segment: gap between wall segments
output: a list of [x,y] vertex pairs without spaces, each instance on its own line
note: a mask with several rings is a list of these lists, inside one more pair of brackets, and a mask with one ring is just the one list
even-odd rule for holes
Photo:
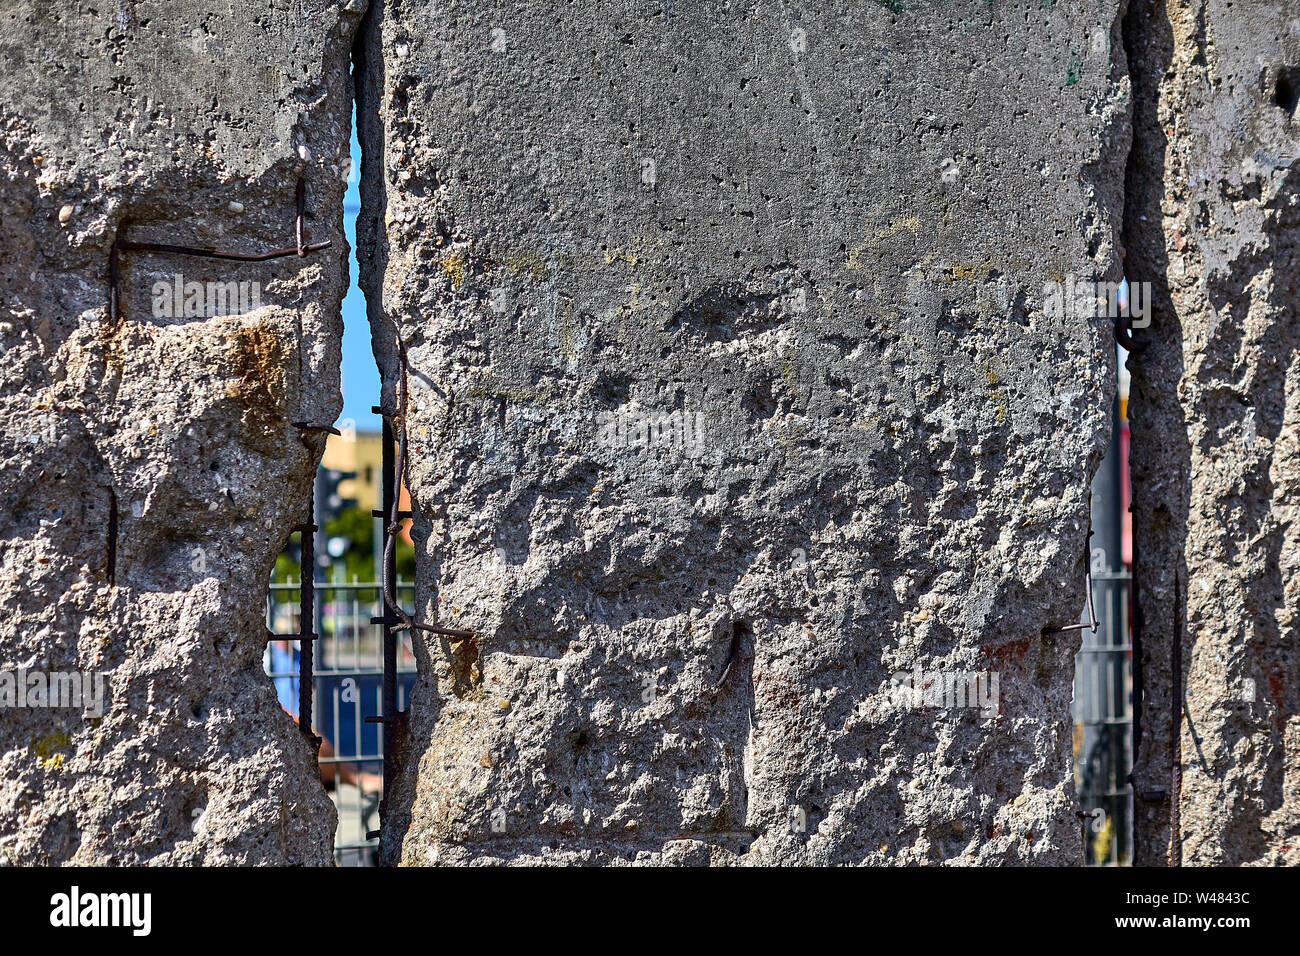
[[[409,389],[408,376],[408,356],[398,317],[385,312],[380,295],[372,296],[369,284],[361,284],[366,297],[372,334],[378,331],[380,321],[387,320],[398,359],[397,381],[394,388],[398,408],[391,413],[376,405],[373,411],[383,417],[386,435],[396,435],[395,470],[399,489],[405,481],[408,456],[407,433]],[[396,536],[402,520],[411,513],[398,510],[397,495],[378,515],[384,519],[384,565],[383,590],[386,609],[384,620],[386,635],[403,630],[420,630],[463,640],[474,637],[473,632],[417,623],[397,602],[389,571]],[[379,3],[372,1],[361,28],[357,32],[353,56],[354,78],[354,107],[359,115],[366,93],[371,93],[365,68],[364,42],[369,30],[376,29],[371,22]],[[1093,538],[1091,496],[1089,492],[1089,520],[1085,551],[1085,582],[1088,622],[1044,629],[1044,634],[1090,631],[1095,634],[1100,626],[1095,606],[1089,544]],[[1133,339],[1133,323],[1127,300],[1130,293],[1130,285],[1123,267],[1124,250],[1121,244],[1120,308],[1115,314],[1113,333],[1115,342],[1128,353],[1135,353],[1138,347]],[[379,181],[385,181],[384,148],[381,125],[375,108],[372,120],[380,131],[377,145],[362,140],[363,161],[377,164]],[[1134,632],[1133,728],[1134,758],[1138,734],[1139,694],[1136,636]],[[734,631],[725,667],[713,690],[715,696],[726,683],[735,663],[738,644]],[[385,740],[385,798],[388,792],[387,734]],[[373,211],[374,202],[362,199],[362,215]],[[1119,442],[1119,431],[1115,429],[1110,433],[1108,445]],[[1114,379],[1117,395],[1119,384],[1119,360],[1117,356]],[[371,248],[366,250],[373,260],[376,250]],[[366,719],[384,723],[387,717]],[[389,613],[398,617],[397,623],[390,620]],[[1127,8],[1118,15],[1121,24]],[[1137,315],[1144,317],[1139,305]],[[377,836],[380,831],[373,831],[370,836]],[[366,156],[368,146],[372,155]]]
[[[382,713],[364,720],[383,726],[383,798],[379,806],[380,829],[366,832],[367,840],[381,836],[387,816],[388,803],[397,775],[394,729],[405,721],[408,712],[398,710],[396,690],[397,636],[401,631],[430,633],[451,639],[455,643],[477,640],[473,631],[421,623],[401,606],[396,591],[396,543],[403,521],[412,515],[400,508],[401,488],[407,487],[409,452],[408,416],[409,408],[409,357],[398,319],[385,311],[382,297],[358,277],[358,285],[365,299],[373,349],[380,324],[387,318],[398,360],[394,388],[397,407],[387,411],[382,404],[384,370],[377,350],[373,353],[380,375],[380,402],[371,409],[382,419],[383,451],[382,508],[373,515],[383,521],[383,552],[379,569],[384,606],[382,615],[370,621],[383,626],[383,670]],[[382,180],[384,168],[382,134],[376,96],[371,93],[364,49],[377,17],[378,3],[371,3],[355,36],[352,57],[354,123],[361,152],[363,179],[374,163]],[[358,268],[364,254],[373,265],[379,234],[371,228],[366,231],[372,248],[364,248],[360,223],[372,214],[370,191],[362,189],[356,236]],[[377,146],[368,141],[377,131],[380,141]],[[420,552],[416,551],[417,577]]]

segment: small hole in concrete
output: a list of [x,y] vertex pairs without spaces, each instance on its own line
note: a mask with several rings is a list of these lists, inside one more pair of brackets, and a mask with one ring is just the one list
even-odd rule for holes
[[1300,67],[1280,69],[1275,83],[1274,102],[1290,115],[1294,115],[1300,100]]

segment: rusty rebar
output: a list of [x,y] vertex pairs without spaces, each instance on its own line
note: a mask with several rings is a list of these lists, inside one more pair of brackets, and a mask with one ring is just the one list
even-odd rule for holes
[[221,251],[208,247],[127,240],[119,234],[110,249],[109,272],[110,291],[109,302],[110,325],[115,328],[120,311],[119,294],[119,251],[161,253],[240,262],[260,262],[293,256],[302,257],[331,246],[330,239],[312,243],[305,229],[306,205],[306,188],[304,178],[298,177],[295,190],[295,242],[293,246],[282,247],[259,253],[242,253]]
[[328,425],[319,425],[302,422],[292,422],[292,426],[303,431],[308,431],[325,432],[337,436],[341,436],[341,432],[338,428]]
[[262,253],[250,254],[223,252],[204,247],[195,247],[161,243],[139,242],[121,239],[115,245],[123,251],[157,252],[233,261],[258,262],[294,256],[301,256],[330,246],[331,242],[327,240],[300,246],[286,247]]
[[1114,328],[1114,335],[1117,343],[1129,352],[1136,351],[1136,346],[1132,334],[1131,317],[1126,315],[1122,309],[1117,317]]
[[[382,755],[383,794],[379,806],[381,827],[387,816],[387,794],[391,793],[396,771],[393,749],[393,731],[389,728],[401,721],[397,706],[397,635],[387,627],[400,620],[384,601],[380,616],[371,617],[371,623],[382,625],[382,645],[383,671],[380,715],[366,717],[366,722],[380,725],[383,739]],[[396,506],[397,494],[394,473],[394,443],[390,420],[386,416],[382,420],[381,507],[385,510]],[[383,554],[377,557],[383,565],[378,569],[381,581],[386,581],[395,570],[395,561],[385,545]],[[367,839],[378,837],[379,831],[367,831]],[[382,409],[375,407],[374,412],[382,414]],[[384,517],[386,511],[380,511],[379,516]]]
[[314,634],[293,634],[287,635],[274,632],[265,627],[264,636],[265,643],[270,643],[276,641],[282,641],[286,642],[295,641],[306,641],[313,642],[317,640],[320,635]]
[[418,630],[460,639],[468,639],[474,634],[470,631],[417,623],[397,602],[393,578],[396,539],[401,526],[400,507],[400,488],[404,481],[408,438],[407,423],[407,411],[409,391],[407,351],[399,332],[397,339],[399,358],[398,411],[394,417],[397,427],[396,452],[394,470],[396,489],[391,505],[386,532],[383,585],[385,602],[392,611],[400,619],[400,623],[391,627],[391,631]]

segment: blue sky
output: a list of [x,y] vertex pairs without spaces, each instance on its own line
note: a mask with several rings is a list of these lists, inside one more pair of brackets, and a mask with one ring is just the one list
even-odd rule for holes
[[378,401],[380,379],[372,351],[364,297],[357,286],[358,272],[356,257],[356,218],[360,209],[359,189],[360,149],[354,131],[351,144],[353,174],[350,178],[344,202],[346,236],[351,250],[349,256],[350,286],[342,305],[344,328],[342,347],[342,387],[344,406],[341,419],[353,419],[358,430],[379,430],[380,419],[370,411]]

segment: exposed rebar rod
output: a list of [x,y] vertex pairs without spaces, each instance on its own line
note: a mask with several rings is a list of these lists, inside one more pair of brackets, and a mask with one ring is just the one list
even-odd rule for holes
[[[402,518],[399,511],[400,495],[396,492],[390,505],[384,560],[384,595],[387,606],[402,622],[392,630],[418,630],[461,639],[473,637],[473,632],[418,623],[396,601],[392,572],[395,567],[395,545]],[[408,443],[407,412],[409,391],[407,354],[405,345],[399,334],[397,340],[399,358],[398,409],[394,419],[397,433],[394,472],[398,492],[405,480],[405,469]]]
[[206,247],[196,247],[172,244],[132,241],[123,239],[116,242],[115,247],[123,251],[155,252],[242,262],[260,262],[295,256],[303,256],[307,253],[321,250],[332,244],[329,240],[280,248],[261,253],[247,254],[220,251]]
[[120,252],[160,253],[241,262],[261,262],[294,256],[301,257],[331,246],[330,239],[312,243],[305,227],[306,209],[306,188],[304,179],[299,176],[295,189],[295,242],[293,246],[282,247],[259,253],[226,252],[207,247],[179,244],[136,241],[125,239],[120,234],[116,237],[110,250],[109,267],[109,281],[110,289],[108,311],[110,327],[116,328],[120,312],[119,291],[120,278],[119,257]]

